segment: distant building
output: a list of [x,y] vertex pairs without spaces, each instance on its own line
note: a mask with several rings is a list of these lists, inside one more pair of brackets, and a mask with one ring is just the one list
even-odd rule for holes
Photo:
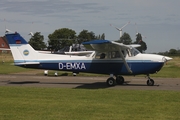
[[[7,51],[6,49],[10,49],[10,48],[5,37],[0,37],[0,53],[10,53],[12,51],[8,50]],[[6,50],[4,50],[3,49],[4,49]],[[1,48],[2,48],[2,49],[1,49]]]

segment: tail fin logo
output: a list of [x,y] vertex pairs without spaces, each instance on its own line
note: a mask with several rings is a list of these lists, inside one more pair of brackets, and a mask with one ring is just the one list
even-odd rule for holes
[[24,50],[23,53],[25,56],[29,55],[29,51],[28,50]]
[[16,44],[21,44],[21,40],[16,40]]
[[21,44],[21,40],[20,40],[19,36],[15,36],[13,37],[14,39],[16,44]]

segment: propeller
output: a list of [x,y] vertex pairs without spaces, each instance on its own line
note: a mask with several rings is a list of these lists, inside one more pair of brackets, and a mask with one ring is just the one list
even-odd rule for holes
[[131,23],[129,22],[125,24],[125,25],[120,28],[118,28],[114,26],[111,24],[109,25],[116,28],[120,33],[120,37],[122,37],[122,29],[128,25],[129,24]]

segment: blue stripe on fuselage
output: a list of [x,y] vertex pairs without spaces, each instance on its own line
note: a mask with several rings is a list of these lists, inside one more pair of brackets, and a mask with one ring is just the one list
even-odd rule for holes
[[[29,62],[33,62],[48,63],[54,63],[65,62],[63,63],[70,62],[79,62],[94,63],[123,63],[123,61],[121,60],[14,60],[14,62],[25,62],[23,61]],[[146,62],[153,62],[150,60],[126,60],[126,62],[135,63],[133,62],[138,63],[141,62],[139,63]]]
[[[97,60],[50,60],[52,61],[46,60],[37,60],[37,61],[34,62],[39,62],[41,63],[38,65],[36,65],[36,68],[40,69],[59,70],[65,71],[82,72],[86,72],[104,74],[116,74],[127,75],[129,74],[122,60],[113,60],[115,61],[109,60],[101,60],[103,61]],[[140,61],[136,60],[134,61],[132,60],[127,62],[130,68],[133,72],[133,75],[142,74],[147,74],[154,73],[160,70],[162,67],[164,63],[162,62],[158,62],[146,61],[146,62],[139,60]],[[15,61],[15,63],[18,63],[25,62],[20,60],[19,61]],[[26,65],[26,67],[33,67],[30,65]],[[27,62],[33,62],[35,61],[25,61]],[[33,66],[35,66],[34,64]]]

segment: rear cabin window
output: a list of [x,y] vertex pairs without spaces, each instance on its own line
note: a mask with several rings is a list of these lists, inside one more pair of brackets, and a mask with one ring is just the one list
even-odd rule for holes
[[[100,52],[96,54],[95,58],[98,59],[110,59],[121,58],[119,51],[111,51],[107,52]],[[122,52],[125,57],[124,51],[122,51]]]

